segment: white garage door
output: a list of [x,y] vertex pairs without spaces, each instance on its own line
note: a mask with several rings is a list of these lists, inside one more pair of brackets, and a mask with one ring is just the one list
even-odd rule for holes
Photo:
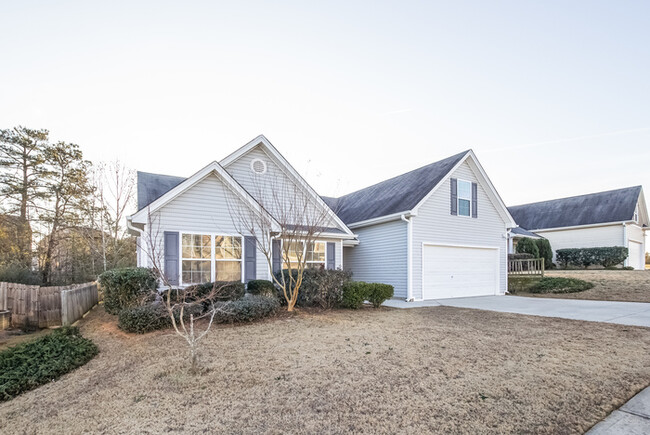
[[635,268],[635,269],[642,270],[644,269],[644,264],[643,264],[645,260],[642,256],[642,243],[635,242],[630,240],[628,248],[629,250],[629,254],[628,265]]
[[423,299],[432,299],[475,296],[494,295],[498,293],[499,271],[498,248],[477,248],[425,245],[423,255]]

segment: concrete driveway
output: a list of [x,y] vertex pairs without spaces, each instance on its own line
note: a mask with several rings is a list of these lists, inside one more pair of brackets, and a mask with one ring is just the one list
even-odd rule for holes
[[450,306],[539,316],[601,322],[650,327],[650,303],[621,302],[541,298],[509,296],[492,296],[431,300],[416,302],[405,302],[401,300],[388,300],[383,305],[399,308],[411,308],[433,306]]

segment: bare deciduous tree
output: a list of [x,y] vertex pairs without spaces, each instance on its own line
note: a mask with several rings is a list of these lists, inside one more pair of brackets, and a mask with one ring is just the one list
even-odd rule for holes
[[[198,359],[201,340],[209,333],[215,317],[219,312],[225,314],[229,312],[229,302],[214,303],[222,295],[227,284],[214,282],[208,292],[200,292],[198,286],[189,287],[184,289],[171,284],[164,270],[164,257],[161,251],[161,233],[155,217],[148,213],[148,221],[145,234],[140,237],[140,243],[147,256],[150,265],[158,275],[163,285],[164,289],[158,301],[163,303],[176,334],[185,340],[189,348],[190,362],[190,373],[194,374],[198,373]],[[207,319],[201,331],[198,327],[197,320]],[[203,310],[204,305],[209,305],[209,309]]]
[[274,256],[273,241],[280,245],[279,259],[286,273],[272,274],[274,283],[280,288],[287,303],[288,311],[293,311],[298,298],[308,260],[314,255],[313,250],[316,242],[332,223],[328,208],[318,203],[306,186],[292,180],[278,171],[269,168],[262,173],[252,173],[246,187],[247,191],[252,195],[262,208],[261,212],[243,201],[232,191],[226,196],[228,206],[234,227],[241,234],[254,236],[257,248],[264,256],[268,264],[269,270],[273,270]]

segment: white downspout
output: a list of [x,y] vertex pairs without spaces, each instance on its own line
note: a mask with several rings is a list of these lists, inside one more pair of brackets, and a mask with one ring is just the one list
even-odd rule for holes
[[141,261],[142,263],[143,250],[142,243],[144,243],[142,237],[143,239],[143,235],[144,231],[132,225],[132,221],[130,216],[129,215],[126,219],[127,227],[129,230],[133,230],[139,234],[140,242],[140,247],[139,245],[138,247],[136,243],[136,249],[138,250],[137,254],[137,266],[141,267],[142,266]]
[[412,294],[412,215],[407,219],[405,214],[401,214],[401,219],[407,223],[407,293],[406,302],[412,302],[414,298]]
[[623,222],[623,246],[628,249],[628,255],[624,261],[624,267],[628,267],[629,265],[629,242],[627,234],[627,229],[626,224],[627,223]]

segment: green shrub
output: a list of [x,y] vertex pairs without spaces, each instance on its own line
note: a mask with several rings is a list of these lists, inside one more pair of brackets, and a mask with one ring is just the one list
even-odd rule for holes
[[266,280],[252,280],[247,283],[247,289],[248,293],[255,295],[263,295],[270,296],[275,294],[275,288],[273,282]]
[[574,278],[556,277],[543,277],[533,285],[527,289],[528,292],[533,293],[571,293],[584,291],[593,287],[592,283],[582,280]]
[[533,238],[524,237],[517,242],[516,249],[516,253],[527,253],[533,255],[533,258],[540,258],[540,252],[536,242]]
[[122,309],[142,305],[146,299],[151,297],[157,289],[158,281],[156,273],[152,269],[137,267],[131,268],[114,269],[103,273],[99,276],[99,283],[103,292],[104,304],[106,311],[111,314],[118,314]]
[[549,269],[553,268],[553,251],[550,244],[549,240],[545,239],[536,239],[535,242],[538,248],[540,258],[544,258],[544,265],[545,269]]
[[40,285],[42,282],[42,276],[37,272],[32,270],[32,269],[19,264],[9,264],[0,266],[0,282],[7,282],[31,285]]
[[613,247],[579,248],[560,249],[556,251],[556,260],[566,268],[569,266],[581,266],[586,268],[592,265],[600,265],[606,268],[620,264],[624,262],[628,255],[628,249],[624,247],[615,246]]
[[53,331],[49,334],[32,341],[23,343],[0,352],[0,401],[6,401],[24,392],[51,381],[85,364],[98,353],[98,347],[90,340],[82,337],[77,327],[63,327]]
[[250,295],[241,299],[230,302],[219,302],[216,307],[220,309],[215,316],[215,322],[222,323],[251,322],[266,317],[270,316],[276,313],[280,307],[279,301],[274,297],[269,297],[257,295]]
[[[332,308],[340,304],[342,297],[343,285],[351,279],[351,273],[346,271],[330,269],[306,269],[303,273],[303,278],[301,286],[299,290],[296,305],[300,307],[312,307],[317,306],[324,309]],[[284,274],[285,282],[289,283],[289,277],[287,269],[275,274],[278,281],[282,282],[282,274]],[[286,305],[286,300],[282,289],[276,288],[277,295],[282,305]],[[294,269],[293,274],[294,279],[297,277],[298,273]]]
[[361,307],[368,296],[369,291],[369,287],[368,283],[357,281],[351,281],[346,283],[343,287],[341,305],[342,307],[352,309],[357,309]]
[[508,254],[508,260],[518,260],[529,259],[533,259],[535,258],[532,254],[526,253],[515,253],[513,254]]
[[150,304],[141,306],[126,308],[120,311],[118,319],[118,327],[126,332],[143,334],[144,333],[167,328],[171,326],[171,322],[166,308],[161,304]]
[[375,308],[380,307],[382,303],[388,299],[392,298],[394,293],[394,289],[392,285],[377,283],[368,284],[367,296],[367,300],[371,302]]

